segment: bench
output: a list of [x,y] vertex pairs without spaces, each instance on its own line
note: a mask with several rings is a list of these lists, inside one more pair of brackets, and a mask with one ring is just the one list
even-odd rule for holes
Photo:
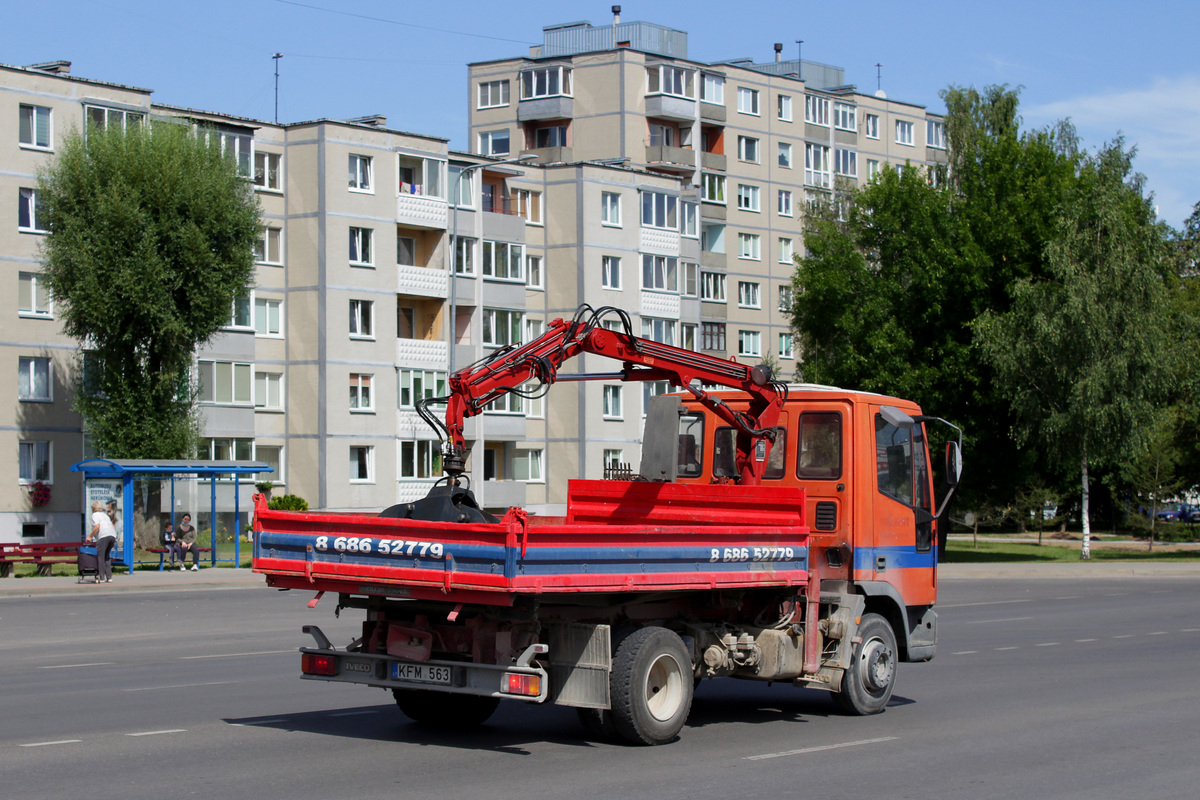
[[[145,548],[146,553],[157,554],[159,557],[159,571],[163,571],[165,567],[165,557],[170,551],[165,548]],[[200,553],[212,553],[212,547],[198,547],[200,548],[194,548]]]
[[49,576],[54,564],[63,563],[75,564],[78,559],[78,552],[83,543],[77,542],[58,542],[54,543],[0,543],[0,577],[11,576],[14,565],[20,563],[31,563],[36,565],[36,575],[41,576]]

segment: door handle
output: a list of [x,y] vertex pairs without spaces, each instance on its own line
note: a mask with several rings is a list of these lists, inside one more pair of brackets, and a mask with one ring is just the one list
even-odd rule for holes
[[886,571],[887,567],[887,561],[886,556],[876,556],[876,563],[875,567],[878,572]]

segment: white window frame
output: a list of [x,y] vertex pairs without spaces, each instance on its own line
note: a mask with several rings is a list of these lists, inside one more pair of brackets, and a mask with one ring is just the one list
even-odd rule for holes
[[[39,481],[48,485],[53,485],[53,446],[50,440],[20,440],[18,446],[18,485],[29,485]],[[25,474],[26,463],[31,469],[29,474]],[[28,451],[30,456],[26,457],[23,451]],[[44,452],[44,457],[38,456]],[[45,467],[41,471],[38,467]]]
[[106,130],[112,123],[119,123],[121,130],[126,130],[132,120],[138,125],[144,124],[147,113],[94,104],[86,104],[84,108],[85,127],[96,126]]
[[255,149],[253,183],[258,191],[282,193],[282,154]]
[[[350,445],[349,450],[349,458],[350,474],[349,483],[354,484],[375,484],[375,447],[371,445]],[[366,471],[365,477],[360,471]]]
[[601,270],[602,288],[617,291],[622,290],[622,258],[618,256],[608,255],[603,255],[602,258]]
[[460,236],[456,238],[455,248],[457,252],[454,267],[456,275],[473,277],[475,273],[474,266],[475,261],[474,256],[475,248],[479,241],[474,238]]
[[[481,131],[478,135],[479,146],[477,151],[481,154],[492,156],[508,156],[511,151],[511,132],[507,128],[487,131]],[[504,150],[498,149],[500,142],[504,142]]]
[[706,172],[701,175],[701,201],[722,205],[726,205],[727,176],[719,173]]
[[727,299],[726,291],[727,277],[725,273],[706,271],[700,271],[700,299],[705,302],[726,303]]
[[407,440],[399,442],[398,459],[398,477],[403,480],[434,480],[438,478],[441,454],[436,440]]
[[375,340],[374,327],[374,316],[373,309],[374,301],[362,299],[349,299],[349,335],[351,339],[360,340]]
[[789,313],[793,310],[794,298],[794,289],[791,285],[783,284],[778,287],[778,310],[782,313]]
[[761,357],[762,353],[761,346],[761,331],[756,331],[739,329],[738,334],[738,355],[741,357]]
[[260,297],[256,295],[254,299],[254,326],[257,338],[284,338],[283,327],[283,301],[279,299]]
[[880,160],[875,159],[867,159],[867,180],[870,181],[874,180],[879,174],[882,168]]
[[[253,407],[254,403],[253,389],[254,375],[253,363],[204,359],[197,361],[198,402],[205,405]],[[222,378],[227,383],[228,395],[218,394]]]
[[[48,319],[53,318],[53,301],[48,291],[44,288],[41,274],[32,272],[19,272],[18,313],[19,317],[27,318]],[[27,292],[23,289],[27,283],[29,288]],[[27,293],[28,301],[24,300]]]
[[760,212],[761,204],[761,192],[760,187],[754,185],[744,184],[739,184],[738,189],[737,206],[739,210],[754,212]]
[[511,463],[513,476],[513,480],[528,483],[545,483],[544,458],[544,450],[540,448],[531,448],[529,449],[518,449],[514,452]]
[[[481,275],[489,280],[521,283],[525,282],[524,266],[525,258],[525,244],[490,240],[483,240]],[[503,261],[503,268],[498,267]]]
[[401,368],[398,371],[398,385],[397,404],[399,409],[414,409],[417,400],[446,396],[448,392],[447,385],[447,376],[445,371]]
[[542,192],[533,190],[517,188],[512,190],[513,204],[517,215],[525,220],[527,224],[543,226]]
[[744,114],[756,116],[760,116],[759,105],[759,91],[746,87],[738,87],[737,93],[738,101],[738,112]]
[[880,138],[879,129],[880,116],[876,114],[866,113],[864,120],[864,135],[868,138],[877,140]]
[[524,333],[524,312],[507,309],[483,308],[483,324],[482,339],[484,347],[501,347],[519,343]]
[[834,102],[834,126],[836,129],[857,132],[857,107],[848,103]]
[[621,194],[614,192],[602,192],[601,205],[602,209],[601,214],[601,224],[608,227],[622,227],[621,201]]
[[[49,107],[21,103],[19,107],[19,146],[23,149],[32,149],[44,151],[53,151],[53,110]],[[44,141],[41,135],[44,131]]]
[[543,256],[526,254],[525,259],[525,283],[527,288],[535,290],[544,290],[544,260]]
[[777,156],[778,166],[785,169],[793,169],[793,148],[791,143],[787,142],[778,142],[778,152]]
[[283,232],[281,227],[265,225],[261,227],[261,234],[256,244],[255,251],[256,263],[267,265],[282,266],[282,240]]
[[641,317],[642,328],[642,338],[647,339],[671,346],[675,346],[676,338],[677,320],[645,316]]
[[678,97],[691,100],[695,98],[695,71],[681,68],[673,65],[661,63],[646,66],[647,87],[646,95],[664,95]]
[[284,378],[283,373],[276,372],[256,371],[254,375],[254,389],[253,393],[255,409],[261,411],[282,411],[284,407]]
[[751,163],[760,163],[761,159],[761,142],[757,137],[753,137],[742,135],[738,135],[738,160]]
[[710,73],[704,73],[700,84],[700,101],[706,103],[723,106],[724,104],[724,88],[725,80],[723,76],[717,75]]
[[754,281],[738,281],[738,304],[739,308],[753,309],[761,309],[761,287],[759,283]]
[[829,98],[809,94],[805,94],[805,123],[826,127],[830,127],[830,102]]
[[716,223],[703,223],[701,229],[701,247],[702,251],[717,254],[723,254],[726,252],[725,245],[725,225]]
[[624,419],[623,408],[623,387],[619,385],[606,384],[602,386],[602,407],[603,417],[605,420],[616,421]]
[[18,230],[21,232],[42,234],[50,232],[39,223],[39,211],[41,206],[37,189],[29,187],[19,187],[18,192]]
[[603,465],[605,470],[612,469],[618,469],[625,463],[624,458],[623,449],[607,448],[603,450]]
[[348,187],[351,192],[370,194],[374,194],[373,167],[373,157],[364,155],[351,153],[348,157]]
[[641,218],[642,226],[657,229],[679,231],[678,204],[679,200],[677,196],[660,192],[642,190],[641,195]]
[[927,137],[926,146],[935,149],[946,149],[946,145],[944,123],[939,120],[927,119]]
[[[223,327],[228,330],[247,331],[254,331],[253,310],[253,292],[237,297],[231,302],[231,313],[229,322]],[[240,321],[244,316],[245,322]]]
[[[558,65],[525,70],[520,73],[520,101],[526,100],[561,96],[572,97],[571,80],[572,69],[566,66]],[[539,76],[544,76],[543,86],[539,87]]]
[[677,257],[648,254],[642,254],[642,290],[662,293],[679,294],[679,261]]
[[780,332],[778,336],[778,357],[781,359],[794,360],[794,335],[790,332]]
[[681,279],[681,295],[684,297],[698,297],[699,287],[699,264],[685,261],[681,263],[680,277]]
[[478,82],[477,99],[477,109],[483,109],[505,107],[510,105],[510,81],[504,78],[503,80],[483,81]]
[[761,261],[761,235],[752,233],[739,232],[739,259],[757,261]]
[[[453,207],[473,209],[475,205],[474,201],[475,197],[475,170],[464,172],[464,167],[458,165],[450,164],[448,168],[448,204]],[[457,190],[458,196],[453,196]]]
[[375,413],[374,393],[371,388],[374,378],[374,373],[349,373],[349,412],[354,413]]
[[794,246],[793,239],[786,237],[780,237],[778,240],[778,262],[782,264],[794,264]]
[[915,146],[915,124],[910,120],[895,120],[895,132],[896,130],[895,142],[900,145],[907,146]]
[[682,349],[686,349],[695,352],[697,349],[696,345],[698,332],[698,325],[695,323],[680,323],[680,341],[679,345]]
[[779,94],[777,102],[777,117],[780,121],[793,122],[792,97],[789,95]]
[[805,185],[822,188],[830,188],[832,184],[832,177],[830,169],[830,148],[826,145],[811,143],[805,143]]
[[858,177],[857,168],[857,152],[853,150],[845,148],[837,148],[835,151],[835,174],[856,178]]
[[348,262],[351,266],[374,267],[374,254],[373,239],[374,229],[350,225],[348,238],[349,242]]
[[680,206],[681,218],[680,216],[681,227],[680,236],[694,239],[699,238],[699,208],[698,204],[691,202],[681,202]]
[[[19,356],[18,398],[20,402],[38,402],[42,403],[53,402],[53,363],[49,357],[29,356]],[[37,393],[37,386],[43,387],[44,392]]]
[[791,190],[782,190],[778,190],[777,207],[779,216],[792,217],[794,214],[793,195]]

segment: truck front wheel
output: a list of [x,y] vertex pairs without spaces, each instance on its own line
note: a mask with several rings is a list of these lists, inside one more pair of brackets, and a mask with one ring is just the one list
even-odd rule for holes
[[843,675],[840,692],[835,694],[835,699],[842,710],[852,715],[870,715],[882,712],[890,699],[894,687],[897,658],[897,646],[894,632],[885,618],[876,614],[864,614],[857,632],[861,640],[855,647],[851,664]]
[[500,701],[497,697],[445,693],[423,690],[392,689],[399,710],[415,722],[433,727],[456,730],[466,730],[477,727],[487,721],[496,709]]
[[687,650],[679,636],[663,627],[646,627],[633,632],[621,642],[614,657],[610,679],[611,719],[617,733],[626,740],[637,744],[656,745],[671,741],[678,735],[688,716],[693,694],[692,664]]

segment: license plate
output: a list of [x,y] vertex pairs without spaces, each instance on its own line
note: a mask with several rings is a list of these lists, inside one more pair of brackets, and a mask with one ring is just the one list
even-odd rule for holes
[[451,680],[451,668],[445,666],[405,663],[392,663],[391,679],[404,681],[437,684],[449,684]]

